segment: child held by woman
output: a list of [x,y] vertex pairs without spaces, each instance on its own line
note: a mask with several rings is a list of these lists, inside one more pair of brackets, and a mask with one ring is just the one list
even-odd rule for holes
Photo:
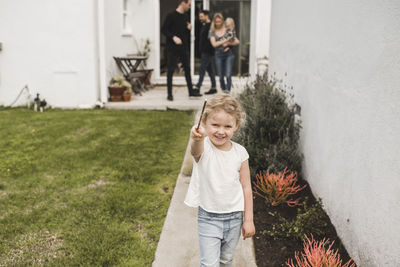
[[[229,40],[229,42],[234,42],[236,37],[235,24],[233,18],[228,17],[227,19],[226,17],[224,24],[225,24],[226,32],[224,36],[225,39]],[[227,52],[230,48],[231,50],[231,46],[227,46],[224,50],[224,52]]]
[[253,202],[248,159],[249,155],[244,147],[230,140],[238,128],[243,118],[241,106],[235,98],[227,94],[217,94],[206,103],[200,127],[194,126],[191,130],[191,151],[194,161],[192,176],[185,202],[189,206],[198,208],[198,229],[201,266],[232,266],[235,249],[242,233],[243,239],[251,237],[256,233],[253,220]]

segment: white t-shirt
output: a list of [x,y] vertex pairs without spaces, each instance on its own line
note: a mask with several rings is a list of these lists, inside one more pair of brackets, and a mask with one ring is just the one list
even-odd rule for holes
[[232,141],[232,148],[228,151],[224,151],[219,149],[214,146],[207,136],[204,141],[204,150],[197,164],[194,160],[191,180],[184,203],[191,207],[196,207],[201,206],[205,211],[216,213],[227,213],[244,210],[244,199],[242,187],[240,181],[240,175],[239,173],[242,163],[250,157],[244,147]]

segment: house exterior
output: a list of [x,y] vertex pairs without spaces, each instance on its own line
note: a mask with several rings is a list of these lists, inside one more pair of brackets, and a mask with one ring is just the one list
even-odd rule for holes
[[308,180],[315,196],[320,197],[339,235],[350,255],[355,259],[359,266],[367,267],[378,266],[400,266],[400,139],[400,92],[399,88],[400,80],[400,4],[399,0],[377,1],[348,1],[344,0],[328,1],[314,1],[308,0],[298,1],[280,0],[272,3],[271,37],[270,50],[270,74],[278,79],[282,79],[282,84],[293,88],[295,100],[301,107],[302,130],[301,135],[301,146],[305,157],[304,166],[304,177]]
[[[99,102],[108,102],[108,82],[112,76],[119,73],[113,57],[136,53],[142,41],[149,39],[152,47],[146,67],[155,69],[152,78],[154,83],[166,83],[166,78],[162,72],[163,50],[163,38],[160,34],[160,27],[167,12],[174,11],[177,0],[45,0],[40,2],[24,0],[0,0],[0,105],[9,105],[17,96],[22,88],[27,84],[32,95],[40,94],[51,106],[66,108],[85,108],[92,107]],[[195,12],[200,8],[209,8],[213,12],[229,10],[230,14],[236,14],[241,19],[237,26],[244,37],[248,39],[239,50],[238,67],[251,75],[255,75],[257,71],[257,58],[268,56],[270,0],[193,0],[191,14],[192,25],[196,25]],[[194,57],[195,45],[195,33],[193,28],[192,34],[191,59],[193,81],[197,80],[197,65]],[[174,84],[184,83],[183,77],[174,77]],[[21,99],[16,104],[26,103],[26,97]]]
[[0,40],[2,47],[0,54],[0,104],[8,105],[15,99],[23,86],[27,84],[33,94],[38,92],[45,98],[47,102],[55,106],[70,107],[93,104],[98,98],[99,77],[97,34],[97,9],[95,1],[48,1],[22,1],[0,0]]
[[[192,0],[191,20],[194,26],[196,8],[203,7],[215,12],[228,10],[237,17],[239,30],[247,40],[240,49],[239,70],[245,69],[253,77],[257,72],[257,58],[270,56],[270,73],[294,90],[295,100],[300,104],[302,121],[301,146],[305,157],[304,174],[317,197],[321,197],[325,208],[350,254],[360,266],[400,266],[400,155],[400,120],[400,91],[397,87],[400,83],[400,4],[399,0],[373,1],[314,1],[264,0]],[[107,83],[118,71],[112,57],[136,53],[141,40],[149,39],[152,45],[147,67],[154,69],[153,83],[166,83],[162,71],[163,43],[159,28],[166,14],[173,10],[176,0],[54,0],[31,1],[27,0],[0,0],[0,105],[9,105],[27,84],[32,95],[39,93],[51,106],[66,108],[91,108],[98,102],[108,102]],[[191,59],[193,79],[196,80],[195,35],[194,29],[192,33]],[[183,77],[174,77],[174,84],[184,83]]]

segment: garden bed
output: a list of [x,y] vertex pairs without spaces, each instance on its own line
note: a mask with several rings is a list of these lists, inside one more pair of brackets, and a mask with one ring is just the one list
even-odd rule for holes
[[[298,266],[298,261],[305,261],[312,262],[315,267],[333,266],[348,267],[349,256],[337,235],[335,229],[323,208],[321,201],[315,199],[308,184],[297,173],[302,174],[303,157],[299,143],[301,124],[301,107],[295,103],[294,98],[293,86],[286,86],[272,76],[268,79],[268,71],[262,76],[258,76],[254,83],[248,85],[238,98],[246,115],[246,123],[235,135],[235,140],[246,148],[250,156],[249,160],[255,193],[254,206],[254,219],[256,230],[254,240],[257,265],[263,267],[288,266],[288,260],[293,258],[293,264]],[[304,244],[308,244],[307,253],[302,254],[305,249]],[[295,262],[295,252],[300,254]],[[334,253],[338,250],[340,257]],[[307,255],[304,259],[302,255]],[[310,266],[306,264],[300,266]],[[259,175],[260,170],[263,174]]]
[[[257,265],[259,267],[270,267],[287,266],[286,262],[290,259],[294,259],[295,251],[299,252],[303,251],[303,241],[293,238],[280,237],[274,238],[264,232],[267,231],[271,231],[273,227],[280,224],[279,215],[289,220],[294,220],[298,212],[297,207],[289,207],[285,204],[275,207],[266,204],[264,199],[258,196],[255,196],[254,203],[254,219],[256,230],[256,234],[253,239],[254,239],[255,250]],[[344,265],[350,258],[345,248],[337,235],[335,228],[324,211],[322,217],[314,222],[320,225],[326,225],[320,229],[324,232],[323,236],[334,242],[333,249],[338,249],[340,255]],[[306,181],[298,181],[302,185],[307,184],[306,188],[298,193],[295,198],[307,199],[307,206],[315,205],[317,202],[312,193],[309,186]]]

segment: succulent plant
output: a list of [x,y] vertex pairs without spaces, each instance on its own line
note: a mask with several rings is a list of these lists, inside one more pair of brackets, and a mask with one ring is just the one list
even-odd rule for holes
[[110,81],[109,85],[112,86],[121,86],[126,88],[125,93],[132,93],[132,85],[123,77],[119,75],[115,75]]

